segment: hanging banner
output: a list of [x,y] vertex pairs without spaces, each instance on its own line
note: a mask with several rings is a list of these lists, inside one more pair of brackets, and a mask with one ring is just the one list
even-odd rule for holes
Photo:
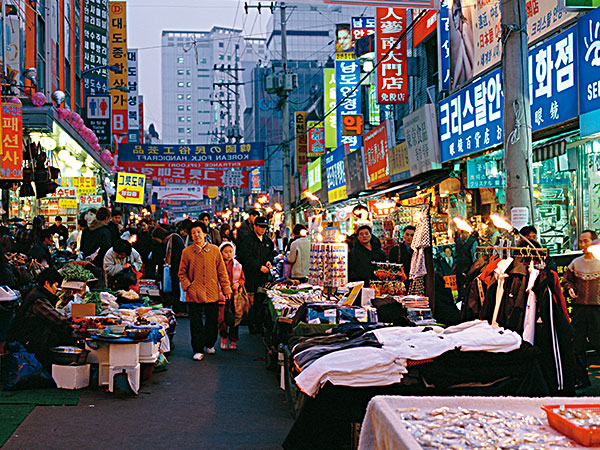
[[129,49],[127,52],[127,74],[128,100],[128,114],[127,118],[129,134],[128,135],[128,143],[134,144],[139,142],[139,116],[138,81],[138,53],[137,49]]
[[[412,31],[413,39],[412,38],[414,48],[418,45],[432,33],[436,30],[437,24],[437,11],[431,10],[425,13],[424,17],[421,18],[418,23],[415,24]],[[412,16],[414,22],[423,10],[412,9]]]
[[[128,98],[127,75],[127,40],[126,17],[126,1],[109,1],[109,59],[108,64],[119,68],[122,73],[116,73],[109,70],[109,87],[112,100],[111,122],[112,126],[112,132],[115,134],[128,134]],[[127,141],[125,136],[121,136],[120,142],[125,143]]]
[[597,9],[585,15],[578,20],[578,24],[579,40],[578,38],[579,54],[579,85],[580,133],[581,137],[588,136],[600,132],[600,56],[596,50],[600,44],[600,35],[597,33],[600,26],[600,9]]
[[325,151],[325,145],[324,128],[322,122],[314,121],[308,121],[307,127],[308,129],[308,159],[318,157],[324,155]]
[[450,72],[450,52],[449,29],[449,4],[450,0],[440,0],[440,11],[439,15],[437,39],[438,39],[438,54],[439,68],[438,75],[439,91],[450,90],[451,85]]
[[82,5],[82,20],[83,32],[82,45],[83,49],[82,53],[83,71],[86,71],[95,67],[103,67],[82,75],[84,96],[104,94],[108,94],[108,72],[106,66],[109,64],[108,59],[108,49],[107,45],[108,39],[108,0],[85,0]]
[[351,33],[351,29],[350,24],[337,24],[335,28],[336,40],[336,60],[354,60],[356,59],[354,43]]
[[352,17],[351,24],[352,40],[357,41],[361,38],[375,33],[375,17]]
[[17,180],[22,179],[23,151],[22,108],[22,104],[2,103],[0,118],[1,122],[0,145],[0,179]]
[[345,99],[336,110],[337,117],[336,121],[337,137],[337,144],[335,148],[345,144],[349,145],[351,151],[361,148],[362,140],[360,136],[343,136],[342,128],[341,124],[343,115],[356,115],[361,113],[361,91],[360,86],[353,91],[353,90],[360,82],[360,65],[356,59],[352,61],[336,61],[336,98],[337,102]]
[[415,176],[422,173],[441,168],[439,157],[440,154],[435,104],[426,104],[403,119],[404,130],[406,138],[407,151],[410,167],[411,176]]
[[[11,85],[16,85],[20,84],[22,75],[21,70],[23,56],[22,42],[24,43],[22,26],[22,22],[16,13],[13,15],[5,14],[4,17],[5,22],[4,43],[6,50],[4,54],[6,58],[6,72],[8,76],[4,82]],[[18,88],[12,88],[13,94],[19,95]],[[7,3],[6,7],[9,7]]]
[[364,172],[363,155],[363,151],[354,151],[344,156],[344,166],[346,178],[346,192],[348,196],[359,193],[365,190],[366,186],[366,181]]
[[138,115],[139,121],[139,143],[144,144],[144,102],[143,95],[139,95],[138,97],[139,107],[139,111]]
[[345,153],[343,147],[339,147],[335,150],[327,153],[325,157],[327,185],[328,202],[332,203],[338,201],[343,200],[347,198],[346,189],[346,176],[344,166],[344,157]]
[[171,183],[194,184],[202,186],[232,187],[243,188],[249,188],[249,171],[245,171],[226,169],[226,170],[202,168],[192,168],[187,165],[184,167],[174,167],[168,163],[165,167],[155,167],[155,164],[138,163],[125,161],[119,163],[122,168],[131,172],[145,175],[150,180],[165,183]]
[[77,191],[80,195],[85,194],[97,194],[97,181],[96,177],[72,177],[70,185],[77,188]]
[[252,169],[250,173],[251,180],[250,181],[250,185],[251,193],[257,193],[262,191],[262,177],[263,167],[258,166]]
[[[501,69],[498,68],[440,102],[440,122],[441,162],[483,150],[502,143],[503,135],[503,106]],[[572,100],[578,96],[574,74],[578,73],[576,63],[576,53],[577,31],[575,26],[533,48],[529,53],[529,77],[531,105],[531,123],[533,133],[578,117],[577,104]],[[580,70],[580,88],[587,83],[581,79],[592,73],[594,68],[590,65],[589,70]],[[581,116],[582,136],[585,130],[585,107],[581,104]]]
[[407,52],[406,36],[396,45],[398,39],[406,29],[406,9],[400,8],[377,8],[376,17],[376,60],[380,61],[393,46],[392,51],[381,63],[377,68],[377,83],[378,103],[382,104],[401,103],[406,103],[408,99]]
[[306,164],[300,171],[300,198],[302,199],[306,198],[306,193],[308,190],[308,166],[310,165]]
[[152,186],[152,192],[157,194],[157,199],[160,200],[203,200],[204,196],[203,197],[204,186],[188,186],[180,184],[175,185],[159,186]]
[[308,191],[314,193],[320,191],[322,187],[321,162],[321,157],[312,162],[310,164],[309,162],[307,175],[308,177]]
[[146,177],[143,175],[120,172],[117,175],[116,200],[117,203],[139,204],[143,204],[144,199],[145,181]]
[[156,163],[151,165],[155,167],[185,167],[208,168],[231,168],[260,166],[264,165],[264,142],[257,143],[231,144],[185,145],[123,144],[119,146],[119,162],[130,162],[141,163],[140,168],[145,164]]
[[[327,113],[335,108],[336,104],[336,77],[334,68],[324,68],[324,106],[323,110]],[[325,146],[329,149],[337,147],[337,131],[336,127],[337,119],[337,114],[335,111],[326,117],[323,123],[324,124],[325,140]]]
[[390,182],[397,182],[411,177],[410,165],[408,157],[406,141],[399,144],[389,149],[388,154],[390,173]]
[[93,195],[87,194],[85,195],[81,195],[78,197],[79,207],[81,212],[83,208],[98,208],[102,206],[103,202],[101,195]]
[[296,171],[297,171],[308,162],[308,158],[307,154],[308,150],[308,138],[306,133],[307,131],[307,119],[306,121],[307,113],[305,112],[295,112],[296,141]]
[[388,161],[388,142],[387,123],[385,122],[365,135],[364,156],[366,175],[367,187],[371,188],[390,181],[390,175]]

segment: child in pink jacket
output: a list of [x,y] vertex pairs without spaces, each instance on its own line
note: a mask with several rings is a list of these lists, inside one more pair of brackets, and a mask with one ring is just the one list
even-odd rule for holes
[[[235,318],[235,325],[229,328],[224,322],[224,314],[226,299],[221,291],[219,302],[219,328],[221,339],[220,346],[221,350],[236,350],[239,336],[239,324],[242,317],[240,311],[233,304],[231,305]],[[245,277],[241,265],[235,258],[236,246],[231,242],[227,241],[222,243],[219,247],[226,266],[234,296],[238,293],[245,281]]]

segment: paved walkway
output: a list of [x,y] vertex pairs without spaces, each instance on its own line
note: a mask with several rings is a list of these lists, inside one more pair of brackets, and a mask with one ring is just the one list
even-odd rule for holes
[[219,449],[279,449],[293,422],[285,402],[285,395],[278,387],[278,377],[265,369],[263,345],[258,337],[248,334],[246,326],[241,329],[237,352],[223,352],[217,351],[216,355],[207,355],[201,363],[191,360],[191,349],[189,345],[189,322],[185,319],[180,321],[175,339],[175,347],[171,353],[169,371],[152,376],[141,388],[138,398],[116,398],[100,389],[87,389],[82,392],[78,406],[36,407],[2,449],[43,448],[136,448]]

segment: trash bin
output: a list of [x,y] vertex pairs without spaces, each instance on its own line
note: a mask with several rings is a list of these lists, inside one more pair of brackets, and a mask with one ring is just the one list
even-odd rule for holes
[[9,328],[11,323],[19,301],[19,294],[6,286],[0,286],[0,343],[6,340]]

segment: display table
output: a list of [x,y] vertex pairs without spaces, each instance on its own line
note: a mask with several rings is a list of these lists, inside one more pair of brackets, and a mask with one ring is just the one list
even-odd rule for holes
[[[405,426],[398,410],[405,410],[409,408],[417,408],[419,412],[426,413],[441,407],[456,408],[460,407],[465,409],[492,412],[504,411],[539,417],[545,425],[543,430],[546,435],[562,436],[547,424],[545,412],[541,410],[541,405],[582,404],[594,404],[599,403],[599,399],[595,397],[582,397],[578,398],[562,397],[525,398],[521,397],[426,397],[404,396],[377,396],[370,400],[360,433],[359,450],[398,449],[417,450],[422,448]],[[587,448],[575,446],[569,448]]]

